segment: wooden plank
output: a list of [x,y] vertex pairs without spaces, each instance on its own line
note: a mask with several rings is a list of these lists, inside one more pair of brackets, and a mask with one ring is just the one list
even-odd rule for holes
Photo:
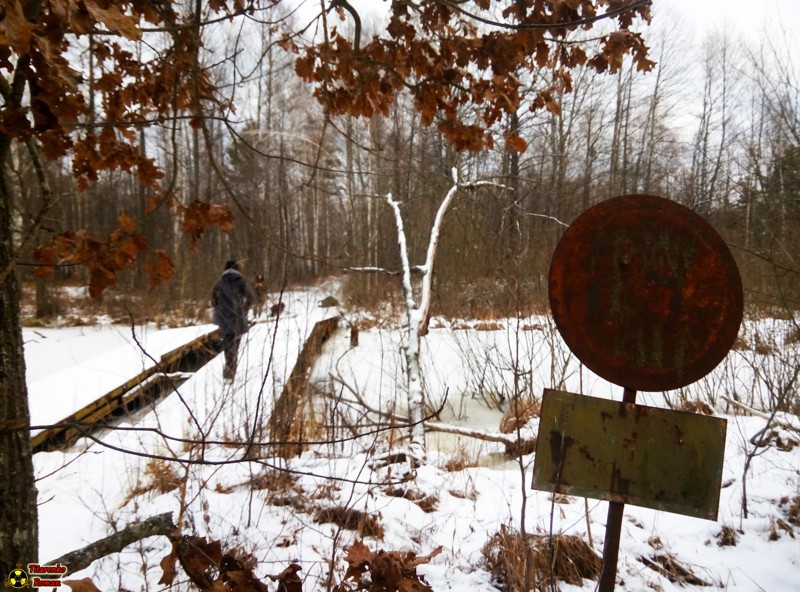
[[[293,439],[292,428],[295,422],[297,412],[301,407],[300,402],[306,389],[309,371],[319,355],[325,342],[331,337],[338,326],[341,316],[336,316],[317,322],[314,326],[299,355],[291,373],[274,405],[269,421],[269,427],[272,440],[279,442],[288,442]],[[289,456],[302,453],[303,446],[299,444],[295,446],[283,446],[277,452],[283,456]]]
[[[69,425],[79,423],[94,423],[98,422],[120,407],[134,401],[142,394],[140,386],[154,376],[162,372],[170,371],[172,366],[194,352],[206,347],[208,343],[219,337],[219,330],[214,330],[190,341],[162,355],[158,364],[143,371],[62,420],[55,425],[33,435],[30,442],[35,453],[49,440],[62,439],[67,442],[81,435],[81,431]],[[149,382],[144,388],[150,387]]]
[[210,342],[220,338],[219,330],[216,329],[208,333],[199,336],[191,341],[162,355],[160,361],[161,368],[168,368],[187,355],[203,348]]

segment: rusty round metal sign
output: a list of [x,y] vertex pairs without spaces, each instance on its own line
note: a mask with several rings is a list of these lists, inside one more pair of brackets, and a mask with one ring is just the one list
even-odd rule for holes
[[549,296],[554,320],[566,344],[591,371],[614,383],[634,390],[659,391],[679,388],[702,378],[722,361],[736,339],[743,315],[743,296],[741,280],[733,257],[722,239],[706,221],[687,208],[664,198],[647,195],[626,195],[602,202],[583,213],[569,227],[556,247],[549,273]]

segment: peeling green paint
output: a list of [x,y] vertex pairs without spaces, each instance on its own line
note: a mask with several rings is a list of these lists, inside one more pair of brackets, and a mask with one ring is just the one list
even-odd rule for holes
[[544,394],[532,483],[534,489],[630,504],[712,520],[717,518],[727,422],[723,419],[614,401],[547,389]]

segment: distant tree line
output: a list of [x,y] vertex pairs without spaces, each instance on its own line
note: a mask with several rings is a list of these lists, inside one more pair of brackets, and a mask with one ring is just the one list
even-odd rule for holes
[[[203,126],[187,118],[141,132],[141,151],[161,165],[171,201],[186,205],[196,200],[227,204],[235,217],[233,230],[210,229],[192,249],[179,221],[151,203],[152,197],[128,172],[104,172],[88,188],[79,189],[67,158],[48,163],[53,193],[70,195],[54,204],[38,238],[69,228],[84,228],[101,236],[114,231],[122,214],[135,214],[149,243],[163,249],[175,264],[174,281],[150,291],[143,273],[119,274],[117,294],[147,294],[157,308],[195,302],[201,309],[220,266],[230,255],[244,259],[248,273],[266,273],[270,289],[324,278],[363,266],[400,270],[393,217],[383,198],[390,192],[406,212],[410,252],[421,260],[434,214],[450,182],[450,168],[458,166],[464,179],[489,179],[501,185],[458,200],[445,222],[432,301],[434,312],[455,315],[490,315],[542,308],[549,255],[566,224],[595,202],[624,193],[661,194],[688,206],[710,220],[729,242],[740,264],[750,304],[796,306],[800,219],[800,78],[787,48],[765,37],[760,45],[742,44],[731,33],[717,32],[693,46],[684,26],[656,22],[647,34],[656,68],[645,74],[629,56],[614,76],[600,76],[590,64],[575,68],[569,94],[542,110],[528,108],[542,90],[558,82],[548,67],[526,74],[519,109],[494,124],[501,134],[519,135],[526,150],[498,144],[475,152],[457,151],[438,128],[425,125],[413,99],[401,93],[386,112],[369,118],[326,114],[312,96],[313,90],[295,72],[295,55],[280,46],[269,28],[238,32],[210,45],[227,57],[210,67],[210,75],[238,107],[234,113],[226,103],[206,105]],[[16,217],[22,229],[39,210],[41,198],[28,178],[36,173],[22,152],[16,161]],[[395,275],[354,273],[347,276],[351,301],[365,305],[400,288]],[[85,269],[65,265],[55,276],[37,280],[41,315],[55,312],[48,288],[63,281],[84,281]],[[89,43],[80,59],[88,75],[101,79],[102,65]]]

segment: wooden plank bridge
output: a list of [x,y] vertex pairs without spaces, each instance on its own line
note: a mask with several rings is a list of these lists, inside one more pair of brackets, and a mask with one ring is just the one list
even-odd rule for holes
[[[154,364],[95,399],[50,425],[33,430],[32,445],[34,452],[54,450],[69,446],[82,436],[97,431],[127,415],[154,403],[173,392],[199,369],[208,363],[222,351],[222,341],[217,329],[197,337],[163,354]],[[291,424],[296,406],[297,398],[306,387],[311,367],[321,353],[323,345],[335,332],[341,317],[335,316],[316,322],[299,351],[298,358],[277,402],[275,411],[280,413],[282,418]],[[289,434],[279,433],[284,439]],[[273,433],[277,428],[271,424]]]
[[162,355],[156,363],[58,422],[32,435],[33,452],[37,452],[56,449],[72,443],[83,434],[99,429],[109,421],[134,411],[157,400],[183,383],[194,372],[207,363],[221,352],[222,345],[218,330],[213,330]]

